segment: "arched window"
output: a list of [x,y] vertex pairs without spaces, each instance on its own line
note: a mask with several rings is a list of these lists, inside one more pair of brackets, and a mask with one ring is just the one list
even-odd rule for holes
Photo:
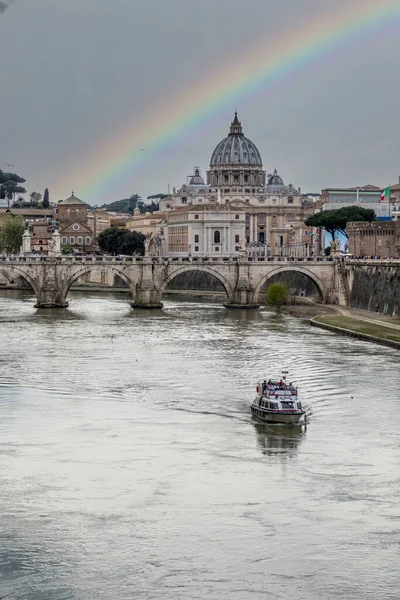
[[220,244],[221,235],[220,234],[220,230],[219,232],[218,230],[214,232],[214,244]]

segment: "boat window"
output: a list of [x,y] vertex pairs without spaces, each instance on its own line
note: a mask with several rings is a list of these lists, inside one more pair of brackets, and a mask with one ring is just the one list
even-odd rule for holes
[[270,408],[275,410],[279,408],[279,404],[278,403],[270,402]]
[[282,408],[286,409],[293,408],[293,402],[282,401],[281,404],[282,404]]

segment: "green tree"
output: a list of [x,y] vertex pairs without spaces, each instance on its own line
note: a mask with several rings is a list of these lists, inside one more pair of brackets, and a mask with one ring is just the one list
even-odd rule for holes
[[0,198],[10,200],[14,199],[16,194],[22,194],[26,193],[26,189],[20,184],[25,183],[25,179],[14,173],[5,172],[0,169]]
[[35,191],[30,194],[30,196],[32,204],[39,204],[42,198],[42,195],[39,193]]
[[62,254],[67,255],[72,254],[73,249],[71,245],[69,244],[67,244],[63,247]]
[[0,244],[1,250],[14,254],[19,253],[22,242],[22,238],[25,228],[23,218],[19,216],[7,216],[4,221],[0,231]]
[[367,209],[357,206],[351,206],[333,210],[328,210],[317,213],[308,218],[305,222],[306,226],[313,227],[320,227],[324,229],[331,235],[334,241],[337,232],[342,233],[347,237],[346,228],[348,222],[365,221],[371,222],[377,219],[375,213],[372,209]]
[[[107,211],[128,213],[133,214],[135,209],[139,202],[144,206],[140,196],[134,193],[131,197],[115,201],[109,204],[104,204],[100,207],[107,210]],[[140,209],[140,206],[137,207]]]
[[283,284],[279,283],[273,283],[268,286],[266,294],[266,300],[269,307],[275,308],[278,313],[281,308],[287,301],[289,297],[289,291],[287,287]]
[[131,255],[135,253],[142,255],[144,254],[144,243],[145,235],[135,231],[132,232],[125,229],[119,229],[115,227],[112,227],[102,231],[98,237],[98,245],[102,251],[111,254],[116,254]]
[[161,193],[153,195],[147,197],[147,199],[153,200],[154,199],[163,199],[168,197],[170,195],[168,194]]
[[48,188],[46,188],[44,193],[42,206],[46,209],[49,208],[50,204],[49,197],[49,192]]

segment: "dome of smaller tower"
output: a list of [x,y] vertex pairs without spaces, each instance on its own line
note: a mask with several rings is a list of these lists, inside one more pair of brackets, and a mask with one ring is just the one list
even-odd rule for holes
[[189,183],[190,186],[204,186],[206,185],[200,173],[200,168],[196,167],[195,166],[194,173],[191,177]]
[[268,177],[268,182],[266,187],[271,191],[278,191],[284,188],[284,183],[282,179],[279,175],[276,169],[275,169],[273,175],[269,174]]

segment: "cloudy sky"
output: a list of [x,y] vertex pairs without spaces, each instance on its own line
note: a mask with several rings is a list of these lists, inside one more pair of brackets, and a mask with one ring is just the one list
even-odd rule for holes
[[[262,80],[264,65],[280,60],[287,46],[292,59],[296,54],[296,36],[300,30],[309,41],[342,14],[344,28],[350,0],[215,0],[1,0],[0,5],[0,69],[1,75],[0,112],[0,168],[7,169],[6,162],[14,164],[16,172],[27,179],[27,189],[41,191],[48,186],[53,200],[67,197],[71,191],[92,204],[107,202],[136,193],[145,196],[180,186],[196,164],[205,172],[215,145],[226,135],[236,107],[246,135],[258,145],[267,172],[277,168],[287,183],[291,182],[305,191],[319,191],[322,187],[394,183],[400,174],[399,72],[400,68],[399,20],[340,41],[329,55],[312,52],[308,62],[256,86],[258,69]],[[359,6],[360,19],[370,0],[351,0],[352,6]],[[400,6],[400,1],[383,0],[376,6]],[[245,82],[246,71],[253,75]]]

